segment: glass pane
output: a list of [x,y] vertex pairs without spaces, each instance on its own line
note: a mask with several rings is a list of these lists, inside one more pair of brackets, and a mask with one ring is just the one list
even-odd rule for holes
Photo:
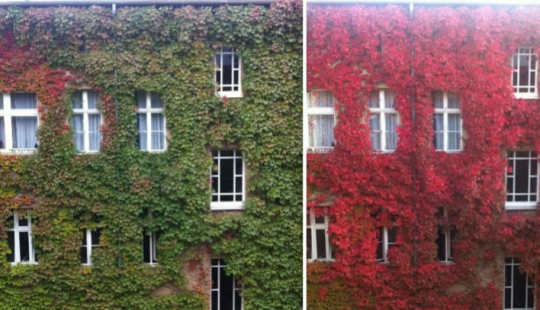
[[316,237],[317,251],[318,259],[327,259],[326,254],[326,233],[325,229],[318,229],[314,232],[316,232]]
[[233,163],[233,159],[221,159],[220,164],[220,192],[223,193],[232,193],[234,192],[233,188],[234,176]]
[[392,91],[386,90],[384,91],[385,97],[385,108],[393,108],[394,106],[395,97],[395,93]]
[[242,181],[242,177],[236,177],[235,179],[236,185],[235,183],[236,191],[234,192],[238,193],[242,193],[243,191]]
[[223,79],[222,84],[225,85],[231,85],[232,83],[232,56],[230,55],[225,54],[221,56],[223,60],[222,67],[222,77]]
[[370,108],[378,108],[380,107],[379,102],[379,92],[375,92],[371,93],[368,103]]
[[232,276],[226,276],[224,268],[220,268],[220,309],[233,309],[233,303],[234,285]]
[[218,268],[214,267],[211,268],[212,278],[212,289],[214,289],[218,288]]
[[433,93],[433,97],[434,107],[436,109],[442,109],[444,108],[443,93],[442,91],[437,91]]
[[10,262],[14,262],[15,260],[15,249],[14,232],[12,231],[8,231],[8,243],[11,253],[9,254],[7,254],[7,261]]
[[98,92],[94,91],[87,91],[88,101],[88,109],[97,109],[98,96]]
[[145,263],[149,263],[151,262],[150,245],[150,236],[149,236],[145,234],[143,237],[143,259]]
[[453,93],[448,93],[448,108],[453,109],[459,109],[460,107],[459,98],[457,94]]
[[527,160],[516,160],[515,171],[515,183],[516,187],[515,189],[515,193],[528,193],[529,185],[529,161]]
[[151,136],[152,141],[151,150],[163,150],[165,147],[164,143],[165,137],[165,126],[164,122],[165,122],[163,114],[159,113],[152,113],[151,116],[152,135]]
[[446,259],[446,243],[445,234],[443,233],[441,228],[439,228],[437,233],[437,235],[438,233],[436,242],[437,246],[437,254],[438,260],[443,261],[447,260]]
[[525,273],[519,271],[518,266],[514,266],[514,270],[513,293],[513,307],[518,308],[524,308],[526,305],[526,289],[527,291],[526,285],[527,277]]
[[137,91],[136,93],[136,97],[137,103],[138,108],[142,109],[146,108],[146,92],[141,91]]
[[89,125],[89,149],[93,151],[95,151],[99,150],[99,145],[101,141],[101,134],[99,131],[99,129],[101,125],[101,115],[99,114],[90,114],[88,115]]
[[12,127],[13,149],[32,149],[37,147],[36,141],[37,121],[37,117],[12,117]]
[[82,100],[83,102],[82,96],[82,92],[80,91],[75,91],[72,95],[72,96],[71,100],[73,109],[82,109],[83,107]]
[[20,216],[18,221],[19,226],[28,226],[28,219],[26,218],[22,218]]
[[240,293],[240,290],[236,290],[235,293],[235,301],[234,310],[242,310],[242,301]]
[[505,286],[511,286],[512,280],[512,266],[510,265],[506,265],[505,268]]
[[20,261],[23,262],[29,262],[30,260],[30,256],[29,237],[29,233],[27,232],[21,232],[19,233],[20,253]]
[[[4,149],[6,148],[5,143],[5,128],[4,117],[0,117],[0,149]],[[0,97],[2,97],[1,94]]]
[[386,119],[386,147],[388,150],[392,150],[396,149],[397,143],[397,135],[396,131],[397,123],[397,115],[395,114],[387,114]]
[[325,216],[316,216],[315,219],[315,223],[320,224],[324,224],[325,222]]
[[92,230],[91,232],[92,246],[99,246],[99,242],[101,233],[101,229],[99,228],[95,229],[97,230]]
[[[306,240],[307,246],[307,259],[312,259],[312,241],[311,228],[307,228],[306,236],[307,242]],[[309,224],[309,221],[308,222]]]
[[218,297],[219,292],[217,291],[212,291],[211,298],[212,298],[211,305],[212,303],[211,308],[213,310],[220,310],[219,307],[219,301],[218,303],[219,297]]
[[243,160],[241,159],[236,159],[236,173],[237,175],[241,175],[243,170]]
[[12,93],[11,96],[11,108],[14,109],[36,109],[37,107],[37,100],[35,94],[31,93]]
[[333,107],[334,105],[334,101],[333,94],[332,92],[324,91],[315,91],[310,94],[309,106],[312,107]]
[[221,194],[220,197],[220,201],[227,202],[235,201],[234,200],[234,195],[225,195]]
[[81,254],[81,264],[88,264],[87,253],[87,248],[85,247],[81,247],[80,256]]
[[142,150],[147,150],[147,115],[145,114],[137,114],[137,131],[138,129],[137,142],[138,148]]
[[164,106],[163,102],[161,99],[160,95],[156,93],[151,93],[151,108],[163,108]]

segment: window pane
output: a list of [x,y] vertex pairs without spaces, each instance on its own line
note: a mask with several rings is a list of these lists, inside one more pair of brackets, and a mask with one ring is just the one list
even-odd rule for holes
[[[5,128],[4,117],[0,117],[0,149],[4,149],[6,148],[5,141]],[[1,95],[0,98],[2,97]]]
[[27,218],[23,218],[19,217],[18,221],[18,225],[21,226],[26,226],[24,227],[28,226],[28,220]]
[[36,109],[37,107],[37,102],[35,94],[31,93],[12,93],[11,96],[11,108],[14,109]]
[[233,159],[221,159],[220,162],[220,192],[223,193],[234,193],[233,187],[234,177],[233,163]]
[[15,247],[14,232],[12,231],[8,231],[8,243],[11,253],[9,254],[7,254],[7,261],[10,262],[14,262],[15,260]]
[[229,309],[233,309],[233,298],[234,288],[233,277],[225,275],[225,268],[220,268],[220,310]]
[[211,296],[212,294],[212,299],[211,303],[212,303],[211,309],[214,310],[220,310],[219,307],[219,301],[218,303],[219,297],[218,297],[219,292],[217,291],[212,291]]
[[12,126],[13,148],[16,149],[31,149],[37,147],[36,141],[37,121],[37,117],[12,117]]
[[397,141],[397,136],[396,129],[398,120],[397,115],[398,114],[387,114],[386,119],[386,149],[389,150],[394,150],[396,149]]
[[319,229],[315,230],[316,234],[316,238],[317,250],[318,259],[327,259],[326,254],[326,233],[325,229]]
[[460,107],[459,98],[457,94],[453,93],[448,93],[448,108],[453,109],[459,109]]
[[98,92],[92,91],[87,91],[88,101],[88,109],[97,109],[98,96]]
[[157,113],[153,113],[152,115],[151,113],[152,131],[152,142],[151,149],[154,150],[160,150],[164,149],[164,127],[165,127],[163,114]]
[[136,97],[137,105],[139,109],[145,109],[146,107],[146,92],[142,91],[137,91],[136,93]]
[[143,259],[145,263],[151,263],[150,244],[150,236],[149,236],[145,234],[143,237]]
[[332,92],[324,91],[315,91],[311,93],[310,94],[310,99],[308,103],[310,107],[333,107],[334,105],[334,101],[333,94]]
[[443,93],[442,91],[437,91],[433,93],[433,97],[434,107],[436,109],[442,109],[444,108]]
[[232,56],[229,54],[225,54],[221,56],[223,61],[222,66],[222,84],[225,85],[231,85],[232,83]]
[[238,279],[236,282],[237,288],[235,291],[235,302],[234,309],[237,310],[242,310],[242,302],[240,294],[240,290],[238,288],[238,281],[239,283]]
[[138,148],[142,150],[147,150],[147,118],[146,120],[147,115],[145,114],[137,114],[137,131],[138,129],[137,142]]
[[101,115],[99,114],[90,114],[88,115],[89,123],[89,150],[94,151],[100,150],[99,149],[99,145],[101,141],[101,134],[99,131],[99,129],[101,125]]
[[[241,159],[236,159],[236,174],[238,175],[242,175],[243,167],[243,160]],[[238,154],[237,155],[238,157]]]
[[73,134],[74,142],[76,147],[79,151],[83,151],[84,149],[84,138],[83,119],[83,115],[81,114],[74,114],[73,117],[73,128],[74,132]]
[[527,277],[525,273],[519,271],[518,266],[514,266],[514,272],[513,295],[513,306],[517,308],[524,308],[526,305],[526,285]]
[[368,103],[370,108],[378,108],[380,107],[379,102],[379,92],[375,92],[371,93]]
[[242,182],[242,178],[240,177],[236,177],[235,180],[236,184],[235,185],[236,189],[236,193],[242,193],[243,191]]
[[71,100],[73,109],[81,109],[83,108],[82,101],[83,101],[82,96],[82,92],[80,91],[75,91],[72,96]]
[[29,262],[30,260],[30,256],[29,237],[29,233],[27,232],[21,232],[19,233],[20,253],[20,261],[23,262]]
[[80,252],[81,258],[81,264],[88,264],[87,253],[87,248],[83,246],[82,248],[81,246],[81,254]]
[[436,242],[437,246],[437,254],[438,260],[442,261],[446,261],[446,243],[445,234],[443,233],[441,228],[439,228],[437,233],[437,235],[438,233]]
[[309,138],[311,147],[332,147],[334,139],[333,135],[334,121],[334,115],[309,115]]
[[312,259],[312,241],[311,228],[308,228],[306,233],[307,245],[307,259]]
[[151,108],[163,108],[164,106],[163,102],[161,99],[160,95],[156,93],[151,93]]
[[394,106],[395,97],[395,93],[392,91],[386,90],[384,91],[385,97],[385,108],[393,108]]
[[99,242],[101,233],[101,229],[99,228],[95,229],[97,230],[92,230],[91,232],[92,246],[99,246]]
[[515,167],[515,185],[516,183],[515,193],[528,193],[529,181],[529,161],[527,160],[516,160]]

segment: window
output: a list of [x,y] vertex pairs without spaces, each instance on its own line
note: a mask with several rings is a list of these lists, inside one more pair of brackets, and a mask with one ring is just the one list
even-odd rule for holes
[[13,216],[10,220],[13,228],[8,230],[8,241],[11,253],[7,255],[7,261],[12,263],[13,265],[18,263],[27,264],[34,264],[38,261],[36,259],[32,241],[32,234],[31,217],[24,218],[19,216],[15,212]]
[[538,160],[537,153],[532,151],[508,151],[508,166],[506,170],[506,209],[535,209],[538,199]]
[[435,111],[433,120],[434,136],[434,145],[436,150],[449,151],[460,151],[462,148],[462,124],[459,99],[457,94],[439,91],[434,93],[433,98]]
[[226,263],[220,259],[212,259],[211,264],[212,262],[211,270],[212,277],[211,300],[211,310],[239,310],[243,309],[242,304],[242,299],[240,294],[242,289],[241,282],[240,280],[235,280],[235,277],[231,275],[226,275],[225,270]]
[[323,152],[328,151],[334,146],[334,136],[333,131],[335,123],[335,110],[334,106],[335,102],[332,92],[324,91],[313,91],[308,94],[308,121],[309,139],[308,146],[310,150]]
[[310,212],[308,216],[307,229],[307,257],[308,261],[315,260],[334,260],[334,254],[331,246],[330,237],[328,234],[329,217],[327,215],[315,216],[313,212]]
[[165,150],[165,129],[164,104],[160,98],[159,94],[146,92],[137,92],[137,104],[138,108],[137,115],[137,131],[138,129],[137,144],[139,149],[149,151],[161,151]]
[[512,85],[516,98],[533,99],[538,98],[537,85],[537,69],[538,65],[536,56],[533,49],[529,48],[518,48],[512,58]]
[[396,129],[399,123],[399,117],[394,107],[395,93],[389,90],[380,90],[371,94],[369,101],[370,119],[370,136],[373,149],[385,152],[394,151],[396,148],[398,139]]
[[159,232],[153,232],[149,235],[145,234],[143,238],[143,258],[145,263],[151,264],[155,264],[158,262],[157,259],[157,251],[156,244],[159,237]]
[[438,236],[436,241],[438,250],[437,253],[438,260],[444,263],[448,263],[453,262],[453,248],[455,241],[456,234],[456,230],[454,226],[447,228],[439,227],[438,232]]
[[9,94],[2,94],[0,97],[0,151],[18,150],[23,151],[29,151],[37,148],[37,142],[36,133],[38,126],[38,118],[37,100],[35,94],[31,93],[13,93]]
[[519,258],[505,258],[505,275],[504,298],[504,309],[535,310],[534,283],[534,279],[530,277],[525,273],[519,270],[520,262]]
[[101,227],[94,230],[88,229],[83,230],[83,243],[81,249],[81,261],[82,265],[91,266],[92,262],[91,258],[93,250],[94,249],[100,246]]
[[87,153],[98,152],[101,140],[100,128],[102,121],[101,113],[98,109],[98,93],[94,91],[74,91],[72,98],[73,116],[72,123],[74,134],[75,145],[78,151]]
[[232,47],[223,47],[215,53],[215,77],[219,95],[229,97],[242,97],[241,84],[241,62],[240,57],[236,49]]
[[245,196],[245,179],[244,174],[245,169],[241,151],[231,150],[219,150],[213,152],[214,164],[212,168],[211,180],[212,184],[212,198],[211,209],[242,209]]
[[377,248],[376,257],[377,262],[388,263],[387,254],[388,256],[389,249],[397,246],[396,238],[397,228],[395,227],[390,228],[386,227],[380,227],[378,231],[377,240],[378,238],[378,244]]

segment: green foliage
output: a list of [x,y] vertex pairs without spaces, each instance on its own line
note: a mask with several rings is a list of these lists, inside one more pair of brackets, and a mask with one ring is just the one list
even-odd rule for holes
[[[207,309],[207,293],[187,290],[183,266],[194,246],[210,244],[214,255],[228,258],[228,272],[243,278],[245,309],[299,309],[301,305],[302,279],[302,207],[302,121],[302,10],[300,1],[278,1],[271,6],[175,7],[121,7],[115,16],[105,7],[0,8],[0,27],[3,60],[9,65],[0,67],[0,90],[5,93],[15,89],[36,92],[42,106],[38,152],[31,156],[0,156],[0,309]],[[247,197],[242,215],[224,213],[217,215],[210,211],[209,169],[212,163],[210,150],[233,145],[242,150],[248,168]],[[100,106],[104,120],[100,153],[93,155],[77,155],[69,125],[72,90],[88,86],[100,91]],[[163,153],[142,152],[135,147],[136,129],[135,94],[137,90],[158,92],[165,103],[168,137],[167,151]],[[39,264],[11,266],[7,261],[7,219],[13,209],[31,209],[34,241]],[[220,46],[236,46],[240,52],[243,64],[243,98],[221,99],[215,95],[214,82],[213,51]],[[91,268],[80,265],[81,230],[99,226],[103,229],[100,247],[93,250]],[[162,232],[158,243],[159,267],[143,264],[141,244],[143,233],[157,230]],[[175,295],[155,297],[149,293],[167,284],[178,289]]]

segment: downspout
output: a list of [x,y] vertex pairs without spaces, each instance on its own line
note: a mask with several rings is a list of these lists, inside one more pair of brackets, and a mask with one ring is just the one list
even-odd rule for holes
[[[115,113],[115,117],[116,125],[118,126],[119,117],[118,116],[118,109],[117,86],[117,81],[118,73],[117,66],[118,52],[117,43],[116,28],[113,34],[114,38],[115,50],[114,75],[114,91]],[[118,269],[120,272],[122,263],[121,242],[121,227],[119,224],[117,234],[117,240],[118,258],[117,256],[118,264]],[[117,187],[116,203],[116,207],[117,215],[120,211],[119,206],[119,190]],[[112,5],[112,16],[115,21],[116,19],[116,5],[114,2]],[[118,164],[116,164],[116,169],[117,177],[120,178],[120,170]],[[119,280],[121,276],[119,272],[118,276]],[[116,135],[118,132],[116,129]]]
[[[411,85],[411,108],[412,138],[415,143],[416,141],[416,130],[415,128],[416,124],[415,98],[416,90],[415,85],[414,58],[415,54],[414,49],[414,35],[411,30],[410,36],[411,40],[411,56],[410,63]],[[418,281],[418,258],[417,241],[418,229],[417,220],[414,221],[413,236],[413,264],[414,280],[416,284]],[[413,190],[413,196],[414,198],[412,203],[413,207],[413,213],[415,217],[418,211],[417,210],[416,199],[417,195],[416,188],[417,172],[416,165],[416,161],[413,161],[411,166],[413,170],[412,182]],[[411,25],[414,17],[414,3],[410,1],[409,6],[409,26]]]

